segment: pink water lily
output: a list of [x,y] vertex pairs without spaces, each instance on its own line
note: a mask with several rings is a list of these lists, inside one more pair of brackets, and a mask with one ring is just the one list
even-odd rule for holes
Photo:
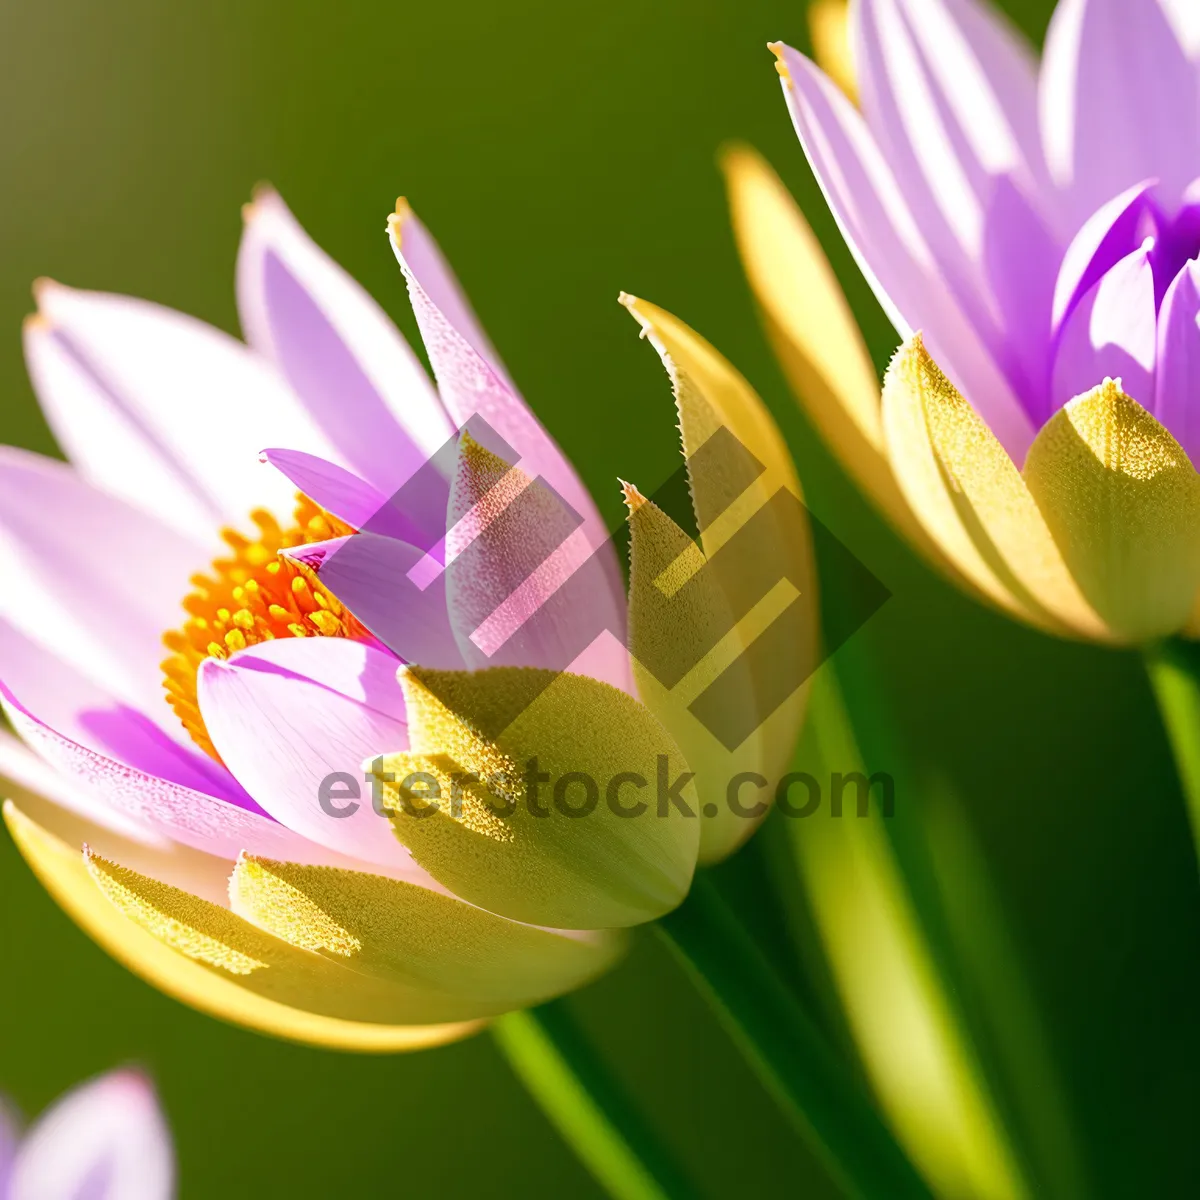
[[862,272],[906,344],[881,403],[843,299],[810,237],[746,156],[732,160],[730,175],[742,251],[775,331],[811,369],[798,383],[817,420],[870,492],[936,561],[995,602],[1041,627],[1104,640],[1139,642],[1193,627],[1200,576],[1200,493],[1194,468],[1200,458],[1200,83],[1195,6],[1157,0],[1059,0],[1040,61],[1001,15],[979,0],[854,0],[848,16],[859,109],[816,64],[782,43],[774,47],[792,120],[827,202]]
[[[515,452],[520,479],[540,478],[581,520],[551,556],[558,577],[594,553],[612,564],[573,615],[588,630],[617,630],[590,646],[562,685],[592,718],[577,731],[578,753],[617,730],[621,751],[649,759],[664,747],[662,730],[636,701],[622,637],[625,603],[607,532],[585,486],[519,396],[428,233],[404,204],[388,224],[438,386],[376,303],[310,240],[275,193],[261,192],[248,208],[236,279],[246,345],[194,319],[147,302],[39,283],[25,353],[38,396],[71,465],[10,448],[0,450],[0,542],[9,566],[0,600],[0,698],[21,740],[0,739],[0,771],[28,793],[5,811],[18,845],[55,896],[96,939],[156,985],[210,1012],[285,1036],[356,1048],[408,1048],[464,1035],[485,1017],[539,1001],[585,982],[615,961],[622,939],[606,929],[648,919],[680,902],[689,884],[699,841],[695,821],[618,822],[591,850],[521,842],[519,867],[559,881],[542,907],[523,896],[516,921],[500,887],[475,886],[470,905],[403,845],[370,789],[320,800],[331,776],[369,783],[362,764],[394,752],[437,755],[437,719],[413,723],[431,676],[414,673],[329,590],[301,549],[329,548],[367,522],[460,428],[478,416]],[[429,511],[406,506],[380,539],[378,596],[432,549],[447,529],[445,497]],[[464,646],[453,605],[427,611],[424,645]],[[477,665],[464,657],[431,665],[447,670]],[[455,468],[473,483],[469,453]],[[606,889],[606,871],[621,875],[621,888]]]
[[73,1088],[47,1109],[30,1128],[22,1132],[15,1119],[0,1109],[0,1196],[7,1200],[166,1200],[174,1194],[175,1165],[171,1137],[151,1084],[137,1072],[120,1069]]

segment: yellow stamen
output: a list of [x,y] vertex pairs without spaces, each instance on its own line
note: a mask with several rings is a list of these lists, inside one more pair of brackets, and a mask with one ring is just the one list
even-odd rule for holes
[[190,581],[195,589],[183,599],[182,606],[187,616],[182,625],[165,633],[162,640],[171,654],[162,664],[167,701],[195,742],[219,762],[219,757],[207,733],[197,702],[197,671],[206,657],[228,658],[230,654],[275,638],[315,636],[365,637],[366,631],[311,571],[278,556],[282,550],[355,532],[301,494],[297,499],[294,525],[284,529],[269,512],[259,509],[249,515],[258,535],[249,537],[231,529],[221,535],[232,554],[214,560],[208,573],[195,574]]

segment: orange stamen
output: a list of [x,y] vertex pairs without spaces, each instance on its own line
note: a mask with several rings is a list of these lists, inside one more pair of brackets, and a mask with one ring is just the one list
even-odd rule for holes
[[162,663],[166,699],[194,741],[217,761],[221,760],[209,737],[197,704],[197,671],[207,657],[226,658],[236,651],[280,637],[330,636],[365,637],[367,632],[334,596],[320,584],[314,573],[279,556],[281,550],[354,533],[353,529],[323,510],[302,494],[298,496],[294,524],[286,529],[266,510],[256,510],[249,515],[258,532],[254,538],[229,529],[221,533],[232,555],[213,560],[209,574],[197,574],[190,579],[194,589],[181,603],[188,616],[181,627],[164,633],[163,642],[172,654]]

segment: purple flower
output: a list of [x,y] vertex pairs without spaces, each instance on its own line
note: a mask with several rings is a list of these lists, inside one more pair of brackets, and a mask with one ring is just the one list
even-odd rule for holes
[[[624,945],[618,929],[666,912],[685,896],[698,852],[700,823],[680,818],[619,820],[604,807],[590,820],[489,824],[478,794],[442,773],[450,750],[466,773],[540,757],[543,770],[591,772],[600,782],[629,769],[652,780],[660,756],[675,779],[687,766],[660,725],[635,698],[624,638],[603,634],[494,745],[484,745],[466,712],[439,705],[437,684],[466,689],[471,703],[493,704],[551,653],[545,637],[532,639],[519,663],[473,675],[471,599],[510,570],[509,557],[544,549],[547,566],[521,595],[533,608],[593,552],[608,564],[563,619],[587,631],[622,630],[626,603],[607,530],[576,472],[520,398],[430,236],[403,203],[388,224],[438,386],[373,300],[308,238],[278,196],[265,191],[249,205],[236,276],[246,345],[193,319],[146,302],[41,283],[25,340],[31,378],[71,466],[12,448],[0,449],[0,543],[9,567],[0,597],[0,699],[20,738],[0,739],[0,770],[30,793],[5,811],[17,844],[56,898],[103,946],[159,987],[211,1013],[283,1036],[364,1050],[423,1046],[467,1034],[483,1019],[572,989],[610,966]],[[476,415],[515,453],[515,468],[465,437],[429,512],[421,488],[376,541],[371,586],[354,593],[421,625],[420,647],[445,650],[445,660],[406,666],[323,581],[321,565]],[[575,532],[551,542],[536,520],[510,521],[505,535],[481,539],[466,595],[420,605],[408,572],[433,550],[445,560],[463,523],[497,517],[537,477],[578,516]],[[421,819],[406,815],[411,774],[445,783],[455,804]],[[473,498],[446,540],[447,502]],[[410,773],[387,780],[383,766],[412,759]]]
[[849,27],[861,112],[815,64],[785,45],[774,46],[792,119],[825,198],[863,274],[907,345],[897,355],[880,404],[867,394],[861,344],[818,247],[761,168],[744,154],[730,159],[731,186],[743,254],[776,336],[816,419],[872,494],[939,564],[1002,607],[1046,629],[1105,640],[1141,641],[1191,627],[1200,576],[1200,488],[1193,465],[1200,460],[1200,88],[1194,6],[1145,0],[1060,0],[1051,22],[1041,63],[1001,17],[977,0],[862,0],[850,6]]
[[171,1137],[151,1084],[136,1071],[118,1070],[77,1086],[57,1100],[22,1136],[16,1124],[0,1107],[0,1196],[5,1200],[166,1200],[174,1194],[175,1165]]

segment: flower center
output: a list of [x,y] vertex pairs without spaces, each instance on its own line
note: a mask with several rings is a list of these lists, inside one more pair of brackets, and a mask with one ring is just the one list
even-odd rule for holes
[[268,510],[254,510],[249,518],[257,528],[257,537],[249,537],[228,528],[220,535],[233,553],[213,560],[209,573],[192,576],[193,589],[181,603],[188,616],[180,628],[167,631],[162,640],[171,653],[162,664],[166,699],[194,741],[217,761],[221,760],[209,737],[197,703],[197,672],[206,657],[227,658],[231,653],[276,638],[316,636],[366,637],[366,631],[334,596],[309,571],[278,555],[281,550],[354,533],[354,529],[327,513],[302,494],[298,496],[293,525],[284,529]]

